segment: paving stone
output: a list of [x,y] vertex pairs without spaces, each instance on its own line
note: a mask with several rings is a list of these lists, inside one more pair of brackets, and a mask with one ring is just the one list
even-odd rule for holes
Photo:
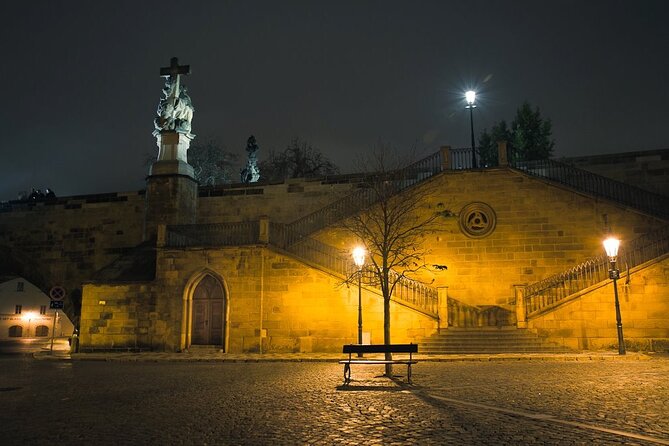
[[354,367],[352,385],[343,387],[341,365],[329,362],[150,362],[38,361],[28,357],[0,358],[0,398],[4,407],[0,414],[4,444],[170,444],[291,445],[296,444],[393,445],[417,444],[434,445],[554,445],[669,444],[669,360],[583,361],[422,362],[414,367],[414,386],[403,383],[403,377],[391,380],[379,376],[382,370],[371,367]]

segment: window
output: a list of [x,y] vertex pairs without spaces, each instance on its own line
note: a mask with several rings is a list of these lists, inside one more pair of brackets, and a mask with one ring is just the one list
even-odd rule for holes
[[20,326],[13,326],[9,327],[9,337],[22,337],[22,327]]
[[35,336],[38,337],[44,337],[48,336],[49,330],[47,326],[43,325],[38,325],[35,329]]
[[46,305],[42,305],[41,307],[40,305],[40,313],[41,315],[45,315],[46,313]]
[[17,286],[16,291],[19,292],[23,292],[24,290],[24,282],[20,281],[18,283],[17,281]]
[[22,305],[16,305],[15,308],[15,314],[21,314],[22,310]]

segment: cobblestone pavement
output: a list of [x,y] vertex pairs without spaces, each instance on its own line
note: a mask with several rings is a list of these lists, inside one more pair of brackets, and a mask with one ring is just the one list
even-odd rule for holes
[[[342,366],[329,362],[152,362],[40,361],[24,357],[0,358],[0,427],[2,444],[247,444],[339,444],[554,445],[669,444],[669,359],[610,361],[497,361],[421,362],[414,367],[412,386],[401,375],[391,380],[379,376],[382,371],[378,366],[354,366],[351,385],[342,387]],[[395,374],[405,375],[405,366],[395,366]]]

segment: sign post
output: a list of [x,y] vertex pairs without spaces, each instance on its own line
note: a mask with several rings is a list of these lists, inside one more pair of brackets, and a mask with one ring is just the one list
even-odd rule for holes
[[64,304],[63,300],[65,296],[65,291],[64,287],[60,286],[54,286],[49,290],[49,295],[51,299],[50,305],[50,309],[56,309],[53,320],[51,334],[52,332],[51,341],[50,354],[53,354],[53,349],[54,343],[56,322],[59,316],[58,309],[64,309]]
[[51,341],[50,354],[53,354],[53,350],[55,333],[56,320],[58,319],[59,313],[58,315],[58,310],[56,310],[54,316],[52,326],[52,332]]

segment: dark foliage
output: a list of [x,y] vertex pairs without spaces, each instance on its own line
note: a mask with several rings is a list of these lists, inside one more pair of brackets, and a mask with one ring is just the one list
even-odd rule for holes
[[286,149],[280,152],[272,151],[269,152],[269,159],[260,162],[261,180],[268,181],[280,181],[291,178],[308,178],[335,174],[339,173],[339,168],[317,149],[307,142],[295,137]]

